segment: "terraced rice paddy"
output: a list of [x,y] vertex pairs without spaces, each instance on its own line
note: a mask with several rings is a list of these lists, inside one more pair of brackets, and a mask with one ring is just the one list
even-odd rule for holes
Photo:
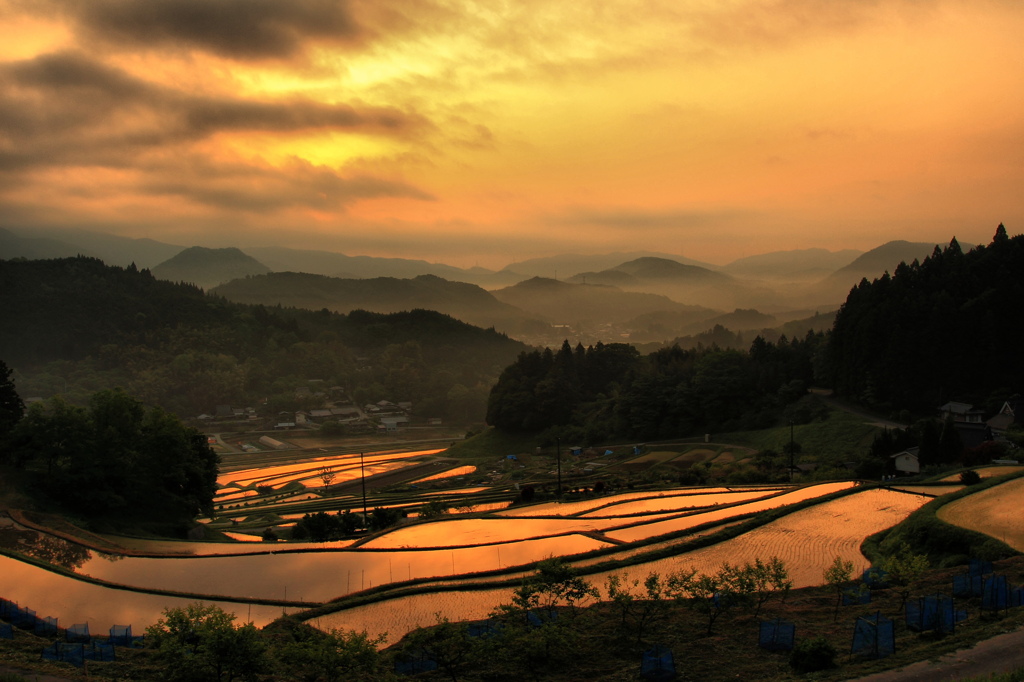
[[467,475],[475,473],[477,470],[477,466],[468,466],[456,467],[437,474],[416,480],[411,483],[415,484],[420,484],[426,482]]
[[560,516],[572,516],[587,512],[596,508],[631,500],[642,499],[659,498],[677,494],[704,494],[730,492],[730,488],[720,487],[709,487],[705,488],[683,488],[673,491],[653,494],[649,492],[639,492],[618,494],[612,497],[603,497],[573,502],[550,502],[511,508],[498,515],[509,517]]
[[[212,601],[232,599],[242,602],[225,608],[260,624],[280,613],[282,607],[253,606],[250,614],[248,602],[320,603],[359,591],[412,580],[444,581],[444,591],[388,600],[318,619],[322,627],[366,628],[373,634],[388,631],[394,640],[413,627],[432,623],[438,610],[453,620],[485,617],[498,603],[509,598],[510,588],[490,588],[488,571],[504,571],[500,579],[514,578],[526,567],[551,556],[577,555],[574,561],[582,568],[610,558],[622,559],[660,548],[678,546],[693,539],[687,532],[698,526],[714,526],[703,535],[736,523],[738,517],[849,489],[854,483],[838,482],[800,487],[683,488],[659,492],[633,492],[562,504],[548,503],[401,526],[363,542],[309,543],[197,543],[116,539],[128,552],[146,552],[150,556],[112,556],[73,545],[68,569],[95,579],[139,590],[110,592],[112,588],[86,584],[10,559],[3,559],[5,584],[17,586],[9,596],[41,612],[49,610],[72,622],[135,622],[142,628],[158,619],[161,609],[191,600],[151,594],[156,591],[188,592]],[[897,522],[930,498],[923,495],[873,488],[796,512],[731,540],[674,558],[641,564],[626,570],[642,579],[651,569],[666,573],[688,564],[710,571],[723,561],[738,562],[777,555],[787,562],[798,585],[819,583],[823,568],[838,555],[864,566],[858,547],[865,536]],[[343,475],[359,462],[356,454],[224,474],[224,500],[246,500],[244,488],[258,485],[321,484],[317,471],[329,465]],[[285,517],[299,517],[300,509],[283,507],[303,497],[320,497],[296,486],[298,492],[280,500],[264,499],[259,511],[239,509],[239,521],[252,522],[279,506]],[[440,496],[453,504],[487,492],[479,487],[414,494],[393,505],[409,508]],[[401,467],[416,461],[420,453],[387,453],[367,458],[372,467]],[[477,511],[504,506],[485,497]],[[590,579],[600,586],[608,576],[599,573]],[[479,591],[458,591],[471,583],[484,588]],[[54,543],[51,536],[41,535],[41,546]],[[698,458],[715,451],[687,453]],[[681,532],[683,537],[659,538]]]
[[[1024,465],[1007,465],[1001,466],[980,467],[975,469],[982,479],[1006,474],[1019,472],[1024,470]],[[954,474],[941,479],[942,482],[960,482],[960,474]]]
[[687,515],[654,522],[635,525],[606,533],[612,539],[623,542],[633,542],[670,533],[680,532],[705,523],[720,521],[742,514],[753,513],[819,497],[853,487],[852,482],[838,482],[810,486],[779,495],[722,509]]
[[987,534],[1004,542],[1019,551],[1024,551],[1024,516],[1021,515],[1019,501],[1024,495],[1024,478],[1017,478],[953,501],[940,508],[937,513],[938,518],[948,523]]
[[[860,554],[859,547],[865,537],[897,523],[928,500],[920,496],[881,489],[871,489],[800,510],[726,542],[686,553],[676,557],[636,565],[623,569],[590,575],[586,578],[603,592],[609,576],[614,573],[642,580],[651,572],[666,574],[691,567],[706,572],[714,572],[723,562],[738,563],[777,556],[787,564],[796,587],[821,584],[824,569],[838,556],[854,562],[857,571],[868,567],[868,561]],[[323,628],[336,627],[367,629],[372,636],[387,633],[389,642],[395,642],[410,629],[434,623],[434,613],[441,612],[451,620],[485,618],[497,605],[510,599],[511,588],[500,588],[480,591],[449,592],[410,596],[355,608],[318,618],[313,624]]]

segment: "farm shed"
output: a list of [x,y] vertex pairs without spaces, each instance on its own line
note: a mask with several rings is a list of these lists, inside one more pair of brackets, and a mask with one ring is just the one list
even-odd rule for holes
[[914,447],[895,454],[891,456],[895,470],[902,473],[920,473],[919,452],[919,448]]

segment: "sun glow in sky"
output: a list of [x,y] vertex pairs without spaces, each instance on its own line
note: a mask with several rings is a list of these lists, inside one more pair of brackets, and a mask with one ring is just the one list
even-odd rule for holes
[[715,263],[774,250],[811,247],[868,249],[893,239],[987,243],[997,223],[1024,224],[1024,51],[1024,3],[995,0],[887,0],[881,3],[822,0],[612,0],[602,3],[349,0],[0,0],[0,227],[72,226],[192,246],[279,245],[497,267],[522,258],[565,252],[657,250]]

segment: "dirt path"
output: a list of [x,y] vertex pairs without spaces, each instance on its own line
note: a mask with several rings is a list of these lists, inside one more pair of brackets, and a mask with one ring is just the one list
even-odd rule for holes
[[897,669],[859,678],[856,682],[940,682],[1005,673],[1020,667],[1024,667],[1024,630],[1017,630],[979,642],[972,647],[947,654],[934,661],[922,661]]

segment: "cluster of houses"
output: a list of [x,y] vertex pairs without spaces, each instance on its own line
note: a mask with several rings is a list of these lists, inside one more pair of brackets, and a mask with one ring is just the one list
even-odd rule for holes
[[[965,448],[974,448],[987,441],[1006,442],[1006,431],[1016,422],[1018,414],[1024,417],[1024,399],[1015,398],[1004,402],[998,413],[986,420],[984,411],[976,408],[970,404],[959,402],[949,402],[938,408],[938,416],[940,420],[951,419]],[[914,447],[892,455],[894,468],[898,473],[913,474],[920,473],[919,448]]]

